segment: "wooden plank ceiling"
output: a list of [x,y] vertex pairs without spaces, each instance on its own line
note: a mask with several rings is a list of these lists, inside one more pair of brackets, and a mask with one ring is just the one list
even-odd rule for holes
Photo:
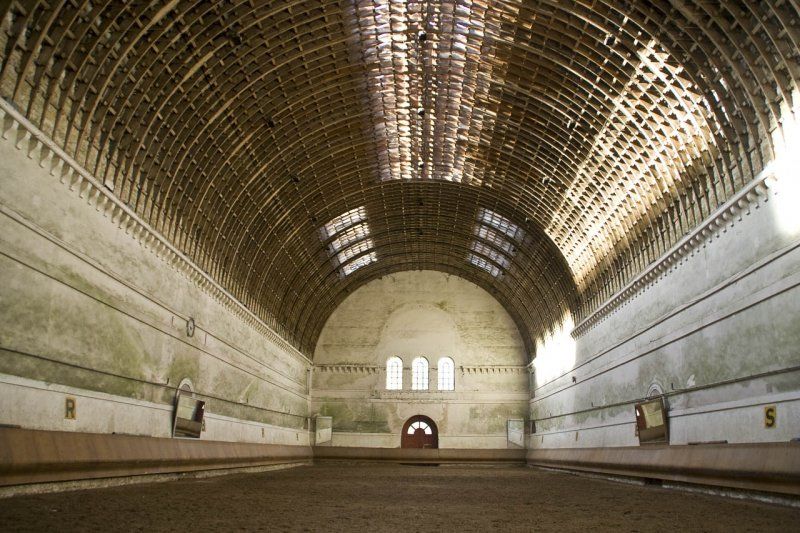
[[3,95],[151,224],[298,348],[310,355],[326,318],[347,294],[373,278],[404,269],[434,269],[465,277],[490,291],[511,313],[529,344],[571,314],[576,320],[592,310],[752,178],[771,160],[782,120],[796,106],[800,33],[797,0],[577,0],[487,0],[199,1],[22,0],[0,2],[3,18],[1,87]]

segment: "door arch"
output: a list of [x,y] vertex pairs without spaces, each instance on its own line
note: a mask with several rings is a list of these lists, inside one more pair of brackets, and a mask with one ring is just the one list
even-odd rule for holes
[[434,421],[428,417],[423,415],[415,415],[407,420],[403,427],[401,437],[401,448],[438,448],[438,430]]

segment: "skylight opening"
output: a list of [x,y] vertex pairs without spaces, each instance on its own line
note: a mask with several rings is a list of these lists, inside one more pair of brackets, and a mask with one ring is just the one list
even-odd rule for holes
[[366,208],[362,206],[350,210],[334,218],[318,230],[322,242],[328,242],[327,251],[334,266],[339,270],[340,276],[347,276],[356,270],[373,262],[377,261],[377,255],[374,249],[374,243],[370,236],[370,228],[366,218]]
[[482,240],[490,243],[507,254],[512,255],[516,252],[516,247],[501,234],[495,230],[483,225],[478,224],[475,229],[475,235]]
[[320,229],[322,240],[327,240],[343,230],[348,228],[365,220],[366,216],[366,210],[364,206],[361,206],[346,212],[334,218]]
[[340,266],[353,258],[375,247],[374,246],[372,239],[366,239],[355,244],[343,250],[336,255],[336,261]]
[[501,273],[500,269],[488,260],[484,258],[473,253],[469,253],[467,257],[468,261],[473,265],[487,272],[494,277],[498,277]]
[[510,259],[495,249],[479,241],[473,241],[471,249],[476,253],[486,257],[490,259],[504,269],[507,269],[510,264]]
[[362,222],[350,227],[338,234],[338,236],[328,245],[329,249],[332,253],[336,253],[356,242],[366,238],[369,234],[369,226],[364,222]]
[[511,259],[516,253],[517,247],[510,239],[522,242],[525,236],[525,231],[505,217],[489,209],[481,208],[478,212],[478,222],[475,227],[474,233],[476,237],[471,244],[471,252],[467,257],[469,262],[496,277],[511,266]]
[[496,230],[502,233],[508,237],[519,241],[522,240],[524,233],[522,229],[507,218],[491,210],[484,208],[480,208],[478,215],[479,222]]
[[373,251],[366,255],[362,256],[355,260],[345,264],[342,268],[341,271],[344,276],[346,276],[350,274],[356,270],[362,267],[370,264],[377,261],[377,254]]

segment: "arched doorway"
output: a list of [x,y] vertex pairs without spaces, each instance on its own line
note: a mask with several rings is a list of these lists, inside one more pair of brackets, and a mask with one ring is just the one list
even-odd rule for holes
[[421,415],[415,415],[407,420],[403,427],[401,438],[401,448],[438,448],[438,431],[436,425],[433,420],[428,417]]

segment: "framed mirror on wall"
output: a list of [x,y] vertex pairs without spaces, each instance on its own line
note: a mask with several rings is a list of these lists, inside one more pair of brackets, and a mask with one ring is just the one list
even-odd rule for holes
[[636,427],[636,431],[640,444],[654,444],[658,443],[665,444],[669,444],[668,427],[668,417],[664,402],[662,397],[658,397],[635,404]]
[[507,419],[507,448],[525,448],[525,419]]
[[191,391],[183,390],[178,390],[175,402],[175,409],[173,425],[173,437],[190,438],[200,438],[203,427],[203,421],[205,402],[200,400],[195,399]]

